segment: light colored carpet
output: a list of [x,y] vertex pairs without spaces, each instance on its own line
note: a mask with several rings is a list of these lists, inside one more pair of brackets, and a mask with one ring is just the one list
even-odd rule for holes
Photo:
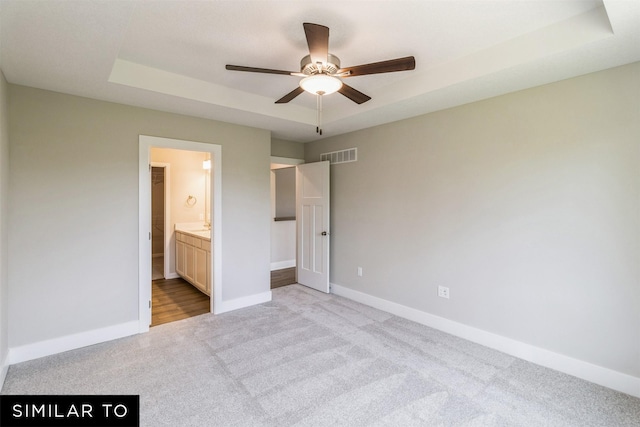
[[139,394],[141,398],[141,426],[517,426],[640,426],[640,400],[515,358],[435,330],[336,296],[322,294],[296,284],[273,290],[273,302],[216,316],[208,314],[154,328],[148,333],[11,366],[3,390],[7,394]]

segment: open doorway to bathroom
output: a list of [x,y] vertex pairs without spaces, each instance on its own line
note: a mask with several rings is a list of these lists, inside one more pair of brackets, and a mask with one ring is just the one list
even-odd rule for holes
[[[220,231],[222,227],[222,147],[216,144],[139,135],[139,226],[138,230],[139,254],[139,293],[138,300],[140,332],[147,332],[152,324],[152,309],[160,304],[157,298],[152,298],[152,260],[159,249],[152,250],[152,166],[164,167],[165,208],[164,213],[164,257],[163,279],[157,279],[155,284],[169,286],[176,291],[175,283],[189,284],[182,287],[206,299],[203,312],[217,313],[221,310],[222,278],[222,241]],[[186,317],[195,315],[187,307],[175,309],[178,315]],[[166,295],[168,300],[176,301],[177,295]],[[158,175],[155,184],[160,186]],[[205,159],[209,165],[205,170]],[[187,258],[194,261],[185,263]],[[196,254],[197,259],[190,255]]]
[[211,278],[211,214],[209,205],[210,191],[210,153],[152,146],[150,151],[151,169],[151,263],[152,267],[151,302],[151,327],[203,314],[210,312]]

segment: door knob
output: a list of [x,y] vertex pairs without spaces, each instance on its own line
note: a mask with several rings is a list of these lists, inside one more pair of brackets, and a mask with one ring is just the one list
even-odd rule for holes
[[329,233],[325,231],[324,231],[320,234],[323,236],[327,236]]

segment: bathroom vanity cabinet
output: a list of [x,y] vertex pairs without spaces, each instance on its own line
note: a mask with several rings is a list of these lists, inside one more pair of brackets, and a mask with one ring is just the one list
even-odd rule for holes
[[211,296],[211,273],[210,269],[211,251],[211,240],[185,231],[175,231],[176,242],[176,272],[187,281],[204,293]]

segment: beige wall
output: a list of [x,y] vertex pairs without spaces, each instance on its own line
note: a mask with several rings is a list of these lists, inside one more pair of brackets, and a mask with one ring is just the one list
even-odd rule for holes
[[271,141],[271,155],[275,157],[282,157],[298,159],[304,159],[304,144],[296,142],[281,140],[273,138]]
[[8,229],[9,172],[9,154],[7,90],[7,83],[3,74],[0,70],[0,385],[4,379],[3,375],[5,367],[5,363],[8,353]]
[[13,347],[134,321],[138,319],[138,139],[140,134],[222,145],[222,300],[228,300],[264,293],[269,291],[270,241],[269,215],[270,211],[269,170],[271,148],[269,131],[99,101],[9,84],[10,184],[9,230],[9,345]]
[[[367,294],[640,378],[640,91],[640,62],[625,66],[410,119],[306,144],[306,161],[318,161],[320,153],[357,146],[358,162],[331,166],[331,282]],[[437,298],[437,285],[449,286],[451,299]],[[358,266],[363,267],[363,277],[356,276]]]

